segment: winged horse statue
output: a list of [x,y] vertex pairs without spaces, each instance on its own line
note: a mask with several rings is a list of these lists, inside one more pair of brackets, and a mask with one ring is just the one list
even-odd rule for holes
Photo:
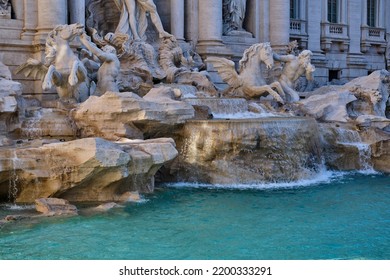
[[79,94],[78,89],[81,83],[87,79],[87,71],[84,65],[74,53],[69,44],[74,38],[81,35],[84,31],[84,26],[76,23],[77,24],[65,25],[59,25],[49,33],[46,40],[45,55],[45,63],[32,58],[29,58],[26,63],[21,65],[16,69],[16,73],[22,72],[27,77],[31,77],[35,79],[42,79],[42,90],[48,90],[55,86],[58,94],[62,101],[79,101]]
[[219,57],[208,57],[205,61],[211,63],[218,72],[224,82],[226,82],[229,86],[229,91],[235,95],[242,96],[246,98],[255,98],[261,96],[270,94],[278,102],[284,104],[285,102],[285,93],[279,82],[274,82],[268,85],[263,77],[261,65],[265,63],[267,69],[271,69],[274,63],[273,56],[273,52],[270,43],[266,42],[267,43],[259,43],[253,45],[245,51],[242,58],[239,62],[239,69],[238,74],[235,69],[235,65],[233,61]]

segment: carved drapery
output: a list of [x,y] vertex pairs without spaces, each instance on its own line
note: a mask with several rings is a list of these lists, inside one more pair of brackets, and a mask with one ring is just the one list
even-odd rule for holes
[[243,27],[244,19],[245,19],[246,9],[247,0],[223,0],[223,34],[226,35],[231,35],[229,34],[235,31],[245,31]]

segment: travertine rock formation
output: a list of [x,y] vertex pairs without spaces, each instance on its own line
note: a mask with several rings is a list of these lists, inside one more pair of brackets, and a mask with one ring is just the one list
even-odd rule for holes
[[147,95],[142,98],[135,94],[130,92],[108,92],[100,97],[93,96],[79,106],[74,112],[74,119],[83,137],[96,136],[114,140],[122,137],[129,138],[143,139],[144,136],[155,135],[164,135],[164,132],[172,132],[172,128],[194,117],[194,110],[192,106],[182,101],[174,100],[175,96],[175,92],[171,89],[166,87],[160,87],[151,90]]
[[313,95],[306,99],[301,100],[297,103],[299,110],[304,114],[315,118],[318,120],[325,121],[348,122],[349,118],[347,111],[347,104],[348,104],[358,99],[351,93],[347,91],[342,92],[330,92],[326,94],[322,95]]
[[382,172],[389,173],[390,173],[390,139],[386,140],[385,140],[377,142],[371,145],[372,153],[372,162],[375,170]]
[[35,206],[37,211],[46,215],[77,215],[77,207],[69,203],[67,200],[55,198],[40,198],[35,200]]
[[316,90],[306,99],[299,102],[302,106],[300,108],[302,112],[311,116],[319,120],[330,121],[346,122],[351,119],[355,119],[362,115],[367,116],[369,115],[381,117],[386,117],[386,111],[388,106],[390,90],[389,84],[390,80],[390,74],[387,70],[374,71],[371,75],[358,78],[342,86],[323,87]]
[[386,108],[388,103],[390,91],[390,73],[385,70],[378,70],[367,76],[360,77],[355,79],[341,87],[341,90],[347,90],[353,93],[357,99],[354,103],[353,101],[349,109],[349,113],[351,116],[368,115],[374,115],[384,117],[386,116]]
[[177,156],[175,145],[172,139],[157,139],[144,141],[140,140],[128,140],[117,143],[113,143],[99,138],[87,138],[73,141],[53,143],[36,147],[21,145],[12,149],[0,150],[0,199],[21,202],[32,202],[38,198],[56,197],[66,199],[70,201],[118,201],[123,194],[129,191],[152,192],[154,187],[154,175],[161,166]]

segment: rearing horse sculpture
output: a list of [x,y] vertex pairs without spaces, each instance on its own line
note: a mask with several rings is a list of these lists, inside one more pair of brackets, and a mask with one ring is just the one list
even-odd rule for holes
[[50,32],[46,40],[45,57],[45,62],[43,65],[40,61],[31,58],[24,64],[17,68],[16,73],[22,72],[27,76],[42,79],[42,88],[45,90],[49,90],[54,85],[61,100],[65,101],[74,100],[78,101],[79,97],[78,89],[81,83],[87,79],[87,71],[82,63],[74,53],[69,44],[76,36],[80,36],[84,30],[84,26],[80,24],[73,24],[69,25],[60,25]]
[[242,96],[246,98],[253,98],[269,94],[277,101],[284,104],[285,94],[279,82],[274,82],[269,85],[266,82],[262,74],[261,64],[266,64],[267,69],[271,69],[274,63],[273,56],[273,52],[270,43],[266,43],[259,43],[253,45],[245,51],[243,56],[239,63],[239,73],[236,72],[234,62],[224,58],[216,57],[208,57],[206,61],[212,63],[215,69],[217,70],[223,81],[229,85],[229,91],[235,95]]

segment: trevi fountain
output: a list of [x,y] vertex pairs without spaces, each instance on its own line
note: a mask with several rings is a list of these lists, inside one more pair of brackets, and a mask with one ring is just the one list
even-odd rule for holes
[[[337,85],[316,82],[316,67],[311,61],[314,53],[291,42],[285,49],[274,48],[270,42],[256,42],[245,47],[239,57],[224,55],[220,49],[206,56],[200,55],[195,48],[166,30],[153,1],[91,1],[87,1],[85,21],[53,26],[42,39],[42,57],[32,55],[11,70],[3,61],[0,67],[0,259],[389,259],[390,199],[390,74],[385,68]],[[36,81],[43,92],[54,92],[53,98],[41,98],[23,94],[23,84],[14,79],[15,74]],[[237,24],[233,16],[222,22],[224,32],[250,42],[250,33]],[[1,8],[5,16],[12,7],[2,0]]]

